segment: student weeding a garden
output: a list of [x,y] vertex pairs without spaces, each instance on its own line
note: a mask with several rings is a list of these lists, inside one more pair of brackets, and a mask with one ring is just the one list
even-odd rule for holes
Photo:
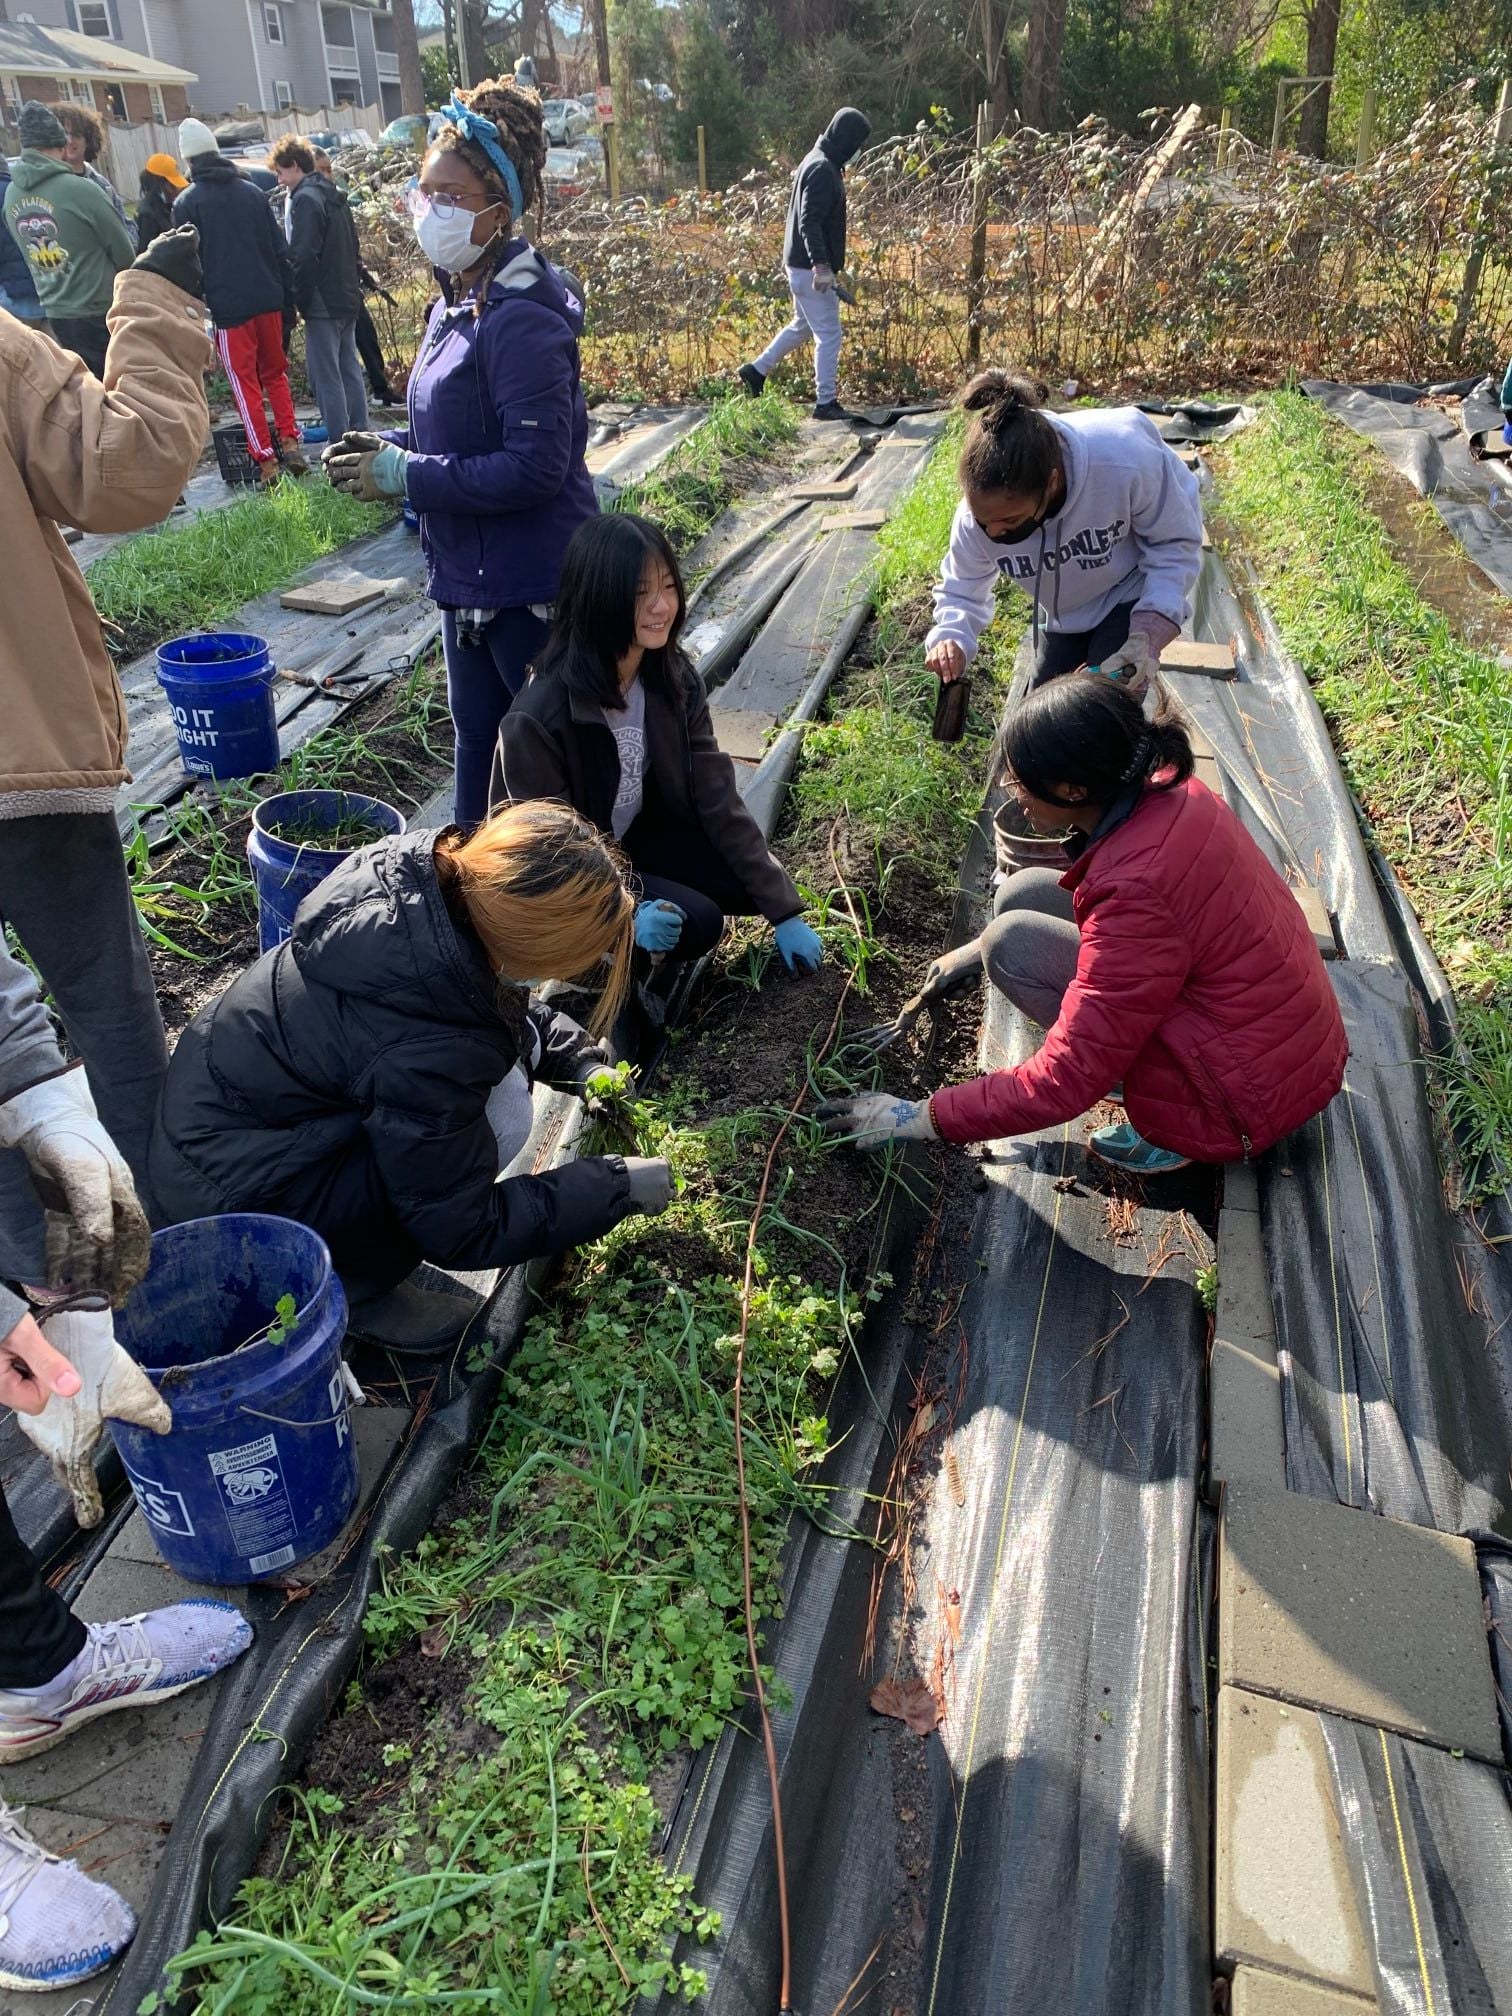
[[935,621],[926,638],[925,665],[946,683],[964,675],[994,614],[996,582],[1004,578],[1032,597],[1036,685],[1085,666],[1143,693],[1163,651],[1187,620],[1201,564],[1202,523],[1197,482],[1146,416],[1133,408],[1049,413],[1044,385],[1004,371],[988,369],[969,382],[958,398],[968,417],[958,470],[962,494],[934,599]]
[[1072,1120],[1106,1098],[1122,1103],[1128,1119],[1093,1132],[1088,1146],[1106,1162],[1149,1176],[1179,1169],[1192,1160],[1220,1163],[1256,1155],[1321,1111],[1341,1085],[1348,1054],[1343,1022],[1325,967],[1299,903],[1226,805],[1192,776],[1193,756],[1184,728],[1163,719],[1148,724],[1134,695],[1101,678],[1081,675],[1056,680],[1009,713],[1002,738],[1007,780],[1030,824],[1043,833],[1072,828],[1068,870],[1020,869],[1003,884],[994,920],[973,945],[936,963],[921,990],[925,1001],[953,991],[980,971],[1047,1034],[1042,1048],[1024,1063],[913,1101],[878,1092],[833,1102],[818,1113],[833,1130],[863,1146],[936,1137],[962,1144],[1036,1131]]
[[300,905],[290,940],[264,955],[184,1031],[170,1065],[150,1154],[155,1196],[169,1220],[240,1211],[273,1212],[307,1224],[328,1241],[362,1333],[400,1349],[428,1350],[456,1335],[469,1305],[402,1279],[422,1260],[481,1270],[555,1253],[599,1236],[632,1212],[660,1212],[671,1199],[671,1177],[665,1161],[588,1156],[539,1174],[499,1178],[530,1132],[530,1077],[580,1091],[608,1053],[573,1021],[532,1001],[527,988],[543,978],[573,979],[601,988],[596,1028],[610,1028],[627,986],[635,909],[619,856],[584,822],[560,805],[511,806],[472,833],[413,831],[355,852]]
[[718,747],[701,680],[679,646],[687,604],[677,561],[661,528],[640,517],[616,512],[580,526],[567,551],[551,634],[501,727],[494,783],[495,801],[562,800],[625,848],[638,886],[635,939],[643,951],[694,959],[718,943],[727,915],[767,917],[788,970],[815,971],[822,961],[822,943],[802,916],[802,900],[739,796],[732,760]]
[[584,309],[574,290],[519,232],[520,221],[539,196],[547,145],[538,96],[505,79],[456,93],[426,157],[410,203],[419,246],[440,275],[443,297],[436,305],[408,385],[408,427],[389,436],[353,434],[326,454],[331,481],[364,499],[405,496],[419,514],[431,597],[441,606],[449,701],[455,730],[455,817],[465,827],[484,817],[498,727],[545,637],[566,548],[576,528],[598,510],[585,460],[588,420],[578,357]]

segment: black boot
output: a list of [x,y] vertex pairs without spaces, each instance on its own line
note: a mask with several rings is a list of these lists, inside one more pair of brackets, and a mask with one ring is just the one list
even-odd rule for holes
[[812,410],[812,418],[818,421],[848,421],[856,417],[835,398],[822,404],[816,404]]
[[762,394],[766,381],[765,375],[753,363],[747,363],[739,367],[736,375],[750,396],[758,397]]
[[437,1286],[441,1277],[429,1272],[424,1286],[412,1275],[386,1291],[363,1287],[360,1283],[348,1283],[349,1326],[353,1334],[399,1353],[420,1356],[440,1355],[456,1341],[481,1303],[479,1297],[460,1285]]

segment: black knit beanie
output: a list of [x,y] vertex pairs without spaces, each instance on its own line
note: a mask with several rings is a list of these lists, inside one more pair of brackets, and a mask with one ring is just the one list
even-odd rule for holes
[[32,100],[23,104],[18,123],[19,137],[23,148],[44,149],[63,149],[67,141],[66,131],[54,113],[43,102]]

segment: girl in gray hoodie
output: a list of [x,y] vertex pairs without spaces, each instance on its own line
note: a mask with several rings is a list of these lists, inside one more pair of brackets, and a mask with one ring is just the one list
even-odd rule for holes
[[993,614],[996,582],[1002,576],[1022,587],[1034,604],[1035,685],[1084,666],[1121,678],[1141,694],[1163,650],[1187,620],[1201,561],[1202,524],[1197,481],[1160,437],[1150,418],[1134,408],[1046,412],[1046,386],[1002,370],[987,370],[968,383],[958,401],[969,417],[958,471],[962,494],[934,599],[935,621],[926,639],[926,665],[946,683],[963,675]]

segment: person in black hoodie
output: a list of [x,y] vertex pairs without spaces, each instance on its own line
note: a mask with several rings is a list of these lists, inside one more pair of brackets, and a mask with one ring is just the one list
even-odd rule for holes
[[469,1270],[505,1267],[598,1237],[630,1213],[664,1210],[672,1191],[667,1163],[606,1155],[500,1180],[530,1131],[530,1077],[579,1090],[608,1053],[571,1019],[531,1000],[528,977],[603,980],[595,1029],[608,1030],[624,996],[632,956],[634,904],[618,854],[566,807],[541,803],[507,808],[466,838],[456,829],[413,831],[355,852],[299,906],[290,940],[258,959],[179,1038],[161,1098],[148,1159],[156,1200],[169,1222],[224,1212],[271,1212],[306,1223],[328,1241],[351,1303],[355,1330],[396,1348],[429,1349],[455,1335],[469,1305],[402,1279],[422,1259]]
[[840,109],[794,174],[786,226],[784,261],[794,308],[793,318],[756,361],[741,366],[737,374],[749,393],[759,396],[768,376],[781,360],[811,338],[815,341],[816,420],[842,420],[850,417],[837,398],[841,332],[837,286],[844,266],[846,245],[846,204],[843,170],[870,134],[870,120],[854,107]]
[[267,162],[286,192],[284,215],[296,305],[306,325],[306,368],[331,443],[338,443],[347,432],[368,430],[368,410],[355,339],[357,315],[362,305],[361,262],[356,225],[345,193],[316,172],[313,150],[299,135],[287,134],[273,144]]
[[[173,222],[194,224],[199,229],[206,301],[214,327],[214,338],[260,480],[271,485],[285,471],[298,476],[308,472],[291,393],[283,334],[283,311],[292,287],[287,250],[264,195],[243,178],[234,162],[220,153],[209,131],[198,121],[188,120],[179,129],[191,183],[173,201]],[[265,399],[272,412],[272,429],[268,427]]]
[[139,249],[145,251],[155,239],[173,229],[172,208],[175,198],[189,186],[171,155],[156,153],[149,157],[139,176],[139,195],[136,222]]

